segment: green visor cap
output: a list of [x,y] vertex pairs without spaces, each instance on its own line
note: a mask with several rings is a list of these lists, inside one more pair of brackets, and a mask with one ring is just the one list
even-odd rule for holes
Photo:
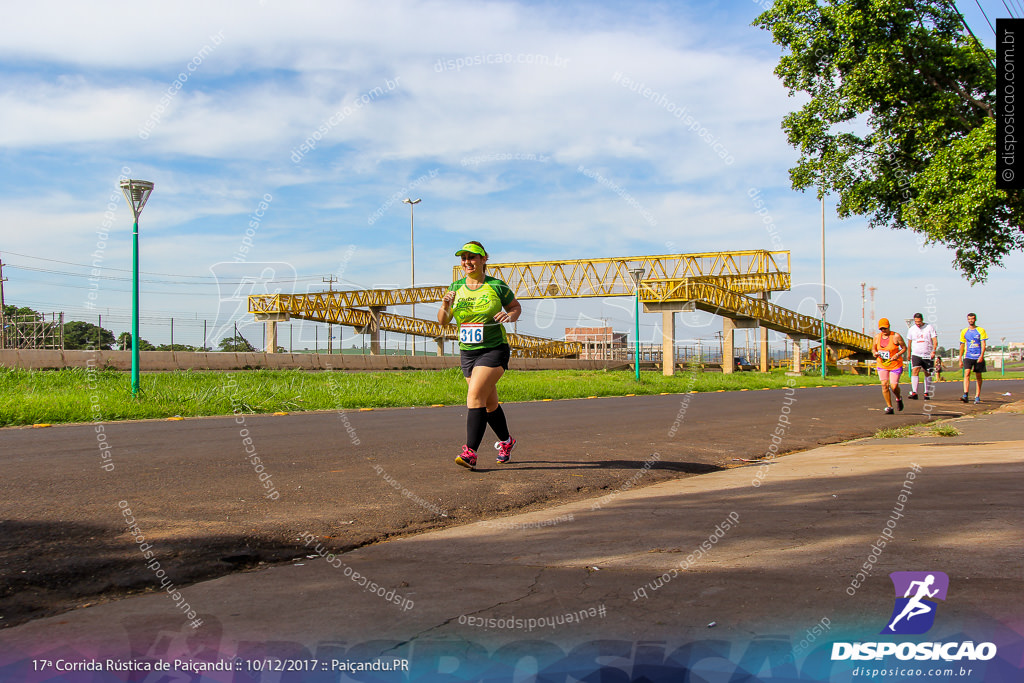
[[465,252],[473,253],[481,256],[486,257],[487,255],[484,249],[478,245],[470,243],[464,245],[457,251],[455,253],[456,256],[461,256]]

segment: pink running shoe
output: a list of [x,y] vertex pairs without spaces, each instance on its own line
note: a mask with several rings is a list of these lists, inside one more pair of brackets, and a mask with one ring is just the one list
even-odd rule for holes
[[506,441],[499,441],[495,443],[495,447],[499,452],[496,461],[499,463],[509,463],[511,452],[516,444],[516,440],[511,437]]
[[457,464],[472,470],[475,468],[477,461],[476,453],[466,445],[464,445],[462,453],[454,459]]

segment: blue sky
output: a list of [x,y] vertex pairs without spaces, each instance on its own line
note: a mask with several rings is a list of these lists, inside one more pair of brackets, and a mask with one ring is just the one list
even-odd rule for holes
[[[6,302],[103,324],[119,332],[129,328],[132,215],[116,186],[122,173],[157,185],[141,217],[143,338],[169,342],[170,318],[175,318],[175,342],[199,344],[203,333],[223,335],[236,321],[252,341],[261,335],[238,304],[253,286],[301,292],[324,289],[329,275],[344,289],[409,285],[409,208],[401,198],[416,197],[416,284],[448,283],[456,248],[469,238],[483,241],[495,262],[779,248],[792,251],[793,291],[774,295],[773,301],[813,316],[820,286],[820,205],[813,195],[791,191],[787,171],[797,157],[779,128],[780,118],[797,106],[772,72],[780,53],[767,33],[749,25],[761,9],[757,2],[401,2],[354,3],[254,1],[249,2],[107,3],[56,2],[9,7],[0,31],[0,207]],[[828,320],[861,329],[861,281],[876,288],[875,314],[901,320],[932,305],[942,345],[950,346],[968,311],[975,311],[991,337],[1024,341],[1021,307],[1005,305],[1021,290],[1024,258],[1016,254],[982,286],[971,287],[953,271],[947,249],[920,246],[914,233],[870,230],[863,218],[839,221],[826,201]],[[527,303],[518,331],[561,338],[565,326],[604,324],[632,331],[632,302],[621,298]],[[722,322],[705,314],[683,314],[676,325],[679,338],[711,340]],[[972,29],[990,45],[993,34],[978,10],[961,3]],[[660,315],[643,315],[641,340],[660,341]],[[294,347],[312,346],[312,325],[293,330]],[[101,274],[90,300],[90,265],[99,258]],[[1000,2],[981,2],[991,19],[1006,14]],[[344,344],[361,343],[348,329]],[[750,195],[764,201],[760,216]]]

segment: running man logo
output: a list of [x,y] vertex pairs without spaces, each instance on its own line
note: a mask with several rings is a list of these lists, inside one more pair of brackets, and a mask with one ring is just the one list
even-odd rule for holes
[[894,572],[890,574],[896,596],[894,609],[887,625],[880,634],[899,634],[908,635],[925,633],[932,628],[937,608],[936,599],[945,601],[949,583],[948,574],[936,571],[926,572]]

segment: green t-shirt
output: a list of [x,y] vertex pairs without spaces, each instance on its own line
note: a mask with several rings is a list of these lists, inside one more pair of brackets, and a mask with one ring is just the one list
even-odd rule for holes
[[506,283],[499,279],[485,275],[483,284],[475,289],[469,289],[466,285],[467,279],[463,278],[455,282],[449,287],[449,291],[454,291],[456,295],[452,305],[453,319],[459,326],[459,345],[461,350],[476,350],[497,347],[507,342],[507,336],[503,325],[494,321],[494,316],[505,306],[515,300],[515,295]]

